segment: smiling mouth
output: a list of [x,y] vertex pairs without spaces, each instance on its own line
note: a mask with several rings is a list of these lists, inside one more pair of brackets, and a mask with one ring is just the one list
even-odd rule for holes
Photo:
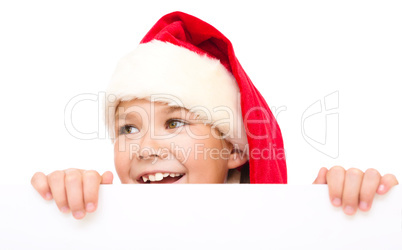
[[169,184],[174,183],[181,179],[185,174],[183,173],[156,173],[152,174],[146,174],[142,176],[141,176],[139,180],[136,181],[140,183],[141,184]]

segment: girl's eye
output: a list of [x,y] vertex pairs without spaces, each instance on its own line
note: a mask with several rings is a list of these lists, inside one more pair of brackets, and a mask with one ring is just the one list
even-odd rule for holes
[[126,125],[121,127],[119,132],[121,133],[119,134],[132,134],[137,133],[140,131],[137,128],[131,125]]
[[169,120],[166,122],[166,126],[168,129],[172,129],[184,126],[185,125],[187,125],[187,123],[184,123],[186,122],[180,120],[172,119],[173,120]]

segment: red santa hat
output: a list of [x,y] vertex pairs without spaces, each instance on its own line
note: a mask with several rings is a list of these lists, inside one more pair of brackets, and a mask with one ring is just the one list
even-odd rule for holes
[[[173,12],[162,17],[151,29],[142,40],[138,48],[120,60],[107,91],[107,106],[109,110],[115,110],[119,102],[144,98],[186,108],[219,129],[230,142],[239,150],[244,151],[248,158],[248,164],[242,167],[248,169],[250,183],[287,183],[286,164],[281,131],[265,100],[253,84],[236,58],[231,42],[215,28],[207,23],[193,16],[180,12]],[[114,124],[114,113],[110,112],[107,116],[107,125]],[[110,135],[114,135],[113,126],[108,126]]]

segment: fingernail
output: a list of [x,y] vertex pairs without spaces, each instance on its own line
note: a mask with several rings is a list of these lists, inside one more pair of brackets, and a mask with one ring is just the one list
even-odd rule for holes
[[69,207],[68,206],[64,206],[60,209],[62,213],[68,213],[69,211]]
[[75,211],[73,214],[73,216],[77,219],[82,219],[85,215],[86,214],[82,211]]
[[359,204],[359,208],[364,211],[366,211],[368,208],[368,203],[363,201],[362,200]]
[[333,205],[338,206],[342,205],[341,204],[341,199],[339,198],[334,198],[332,201]]
[[92,203],[88,203],[86,206],[86,210],[87,212],[91,212],[95,211],[95,205]]
[[382,183],[378,188],[378,192],[381,192],[385,190],[385,187]]
[[347,206],[344,208],[344,212],[349,215],[350,215],[354,214],[355,210],[354,208],[350,206]]
[[51,200],[53,198],[51,193],[49,192],[48,191],[45,195],[45,199],[47,200]]

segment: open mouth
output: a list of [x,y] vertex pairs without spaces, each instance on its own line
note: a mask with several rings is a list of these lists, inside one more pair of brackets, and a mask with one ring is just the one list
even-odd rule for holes
[[141,176],[139,180],[136,180],[141,184],[169,184],[174,183],[180,180],[185,174],[183,173],[156,173],[152,174],[146,174],[142,176]]

